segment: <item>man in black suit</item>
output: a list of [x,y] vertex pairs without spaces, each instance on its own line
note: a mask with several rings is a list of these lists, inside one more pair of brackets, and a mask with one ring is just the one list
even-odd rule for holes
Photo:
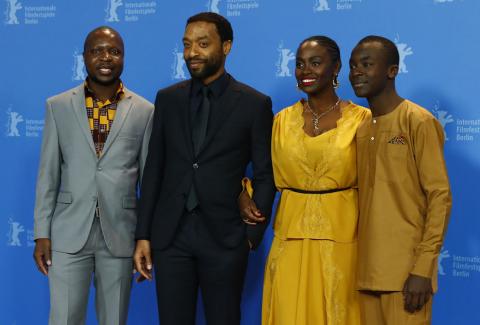
[[259,245],[268,222],[256,225],[245,225],[240,218],[237,199],[241,191],[241,181],[248,163],[252,162],[253,170],[254,202],[268,220],[275,192],[273,180],[270,151],[272,115],[270,98],[237,81],[225,71],[224,64],[232,46],[233,32],[230,23],[223,17],[214,13],[200,13],[188,19],[183,39],[185,60],[192,78],[159,91],[156,98],[153,127],[142,185],[136,234],[137,243],[134,258],[136,267],[144,278],[151,279],[152,257],[155,273],[160,320],[162,325],[194,324],[198,287],[201,289],[208,324],[232,325],[240,324],[240,309],[241,295],[249,250]]

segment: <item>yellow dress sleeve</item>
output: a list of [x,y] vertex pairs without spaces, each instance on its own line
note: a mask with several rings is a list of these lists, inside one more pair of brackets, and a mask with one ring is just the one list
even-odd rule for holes
[[251,199],[253,196],[253,189],[251,180],[247,177],[244,177],[242,180],[242,190],[247,192]]

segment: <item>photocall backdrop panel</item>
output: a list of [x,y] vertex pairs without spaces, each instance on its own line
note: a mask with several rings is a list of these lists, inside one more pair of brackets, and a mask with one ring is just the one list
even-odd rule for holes
[[[453,195],[453,208],[446,240],[439,259],[440,288],[434,299],[433,325],[480,324],[480,309],[477,304],[480,286],[480,226],[478,192],[480,165],[480,111],[477,104],[480,87],[477,77],[480,73],[478,32],[480,28],[480,2],[476,0],[183,0],[176,1],[143,0],[0,0],[0,142],[3,153],[0,160],[0,178],[3,184],[0,200],[0,255],[2,262],[0,276],[4,279],[0,297],[0,323],[9,325],[46,324],[48,319],[49,297],[47,278],[39,273],[33,263],[33,220],[34,192],[44,120],[45,99],[82,83],[86,75],[82,55],[84,38],[89,31],[100,25],[110,25],[120,32],[125,42],[125,68],[122,78],[126,86],[153,102],[157,90],[189,77],[182,55],[182,38],[186,19],[197,12],[210,11],[222,14],[231,21],[234,31],[233,50],[228,58],[227,69],[236,79],[249,84],[272,97],[275,113],[304,95],[296,90],[294,74],[295,51],[300,41],[311,35],[326,35],[336,40],[342,51],[343,68],[340,75],[339,96],[364,105],[368,103],[355,97],[348,81],[348,63],[350,52],[359,39],[369,34],[378,34],[392,39],[400,51],[400,73],[397,79],[397,87],[401,95],[429,109],[440,121],[447,137],[445,152]],[[260,324],[261,300],[264,264],[272,239],[272,233],[269,229],[261,246],[250,257],[242,305],[244,325]],[[158,320],[153,283],[141,283],[133,286],[128,324],[156,324]],[[96,324],[93,299],[90,299],[87,324]],[[203,315],[199,312],[197,324],[205,324]]]

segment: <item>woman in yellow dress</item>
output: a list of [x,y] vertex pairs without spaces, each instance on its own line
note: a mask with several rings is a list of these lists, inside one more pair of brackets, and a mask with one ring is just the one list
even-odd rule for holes
[[[306,93],[308,100],[301,100],[279,112],[274,119],[272,135],[272,156],[275,184],[281,195],[274,223],[274,238],[266,265],[263,293],[262,325],[360,325],[360,314],[355,283],[357,256],[357,223],[358,219],[356,153],[355,135],[357,127],[368,113],[367,109],[340,99],[334,90],[338,87],[337,77],[341,67],[340,51],[336,43],[328,37],[314,36],[303,41],[297,50],[295,74],[299,89]],[[246,211],[250,209],[251,213],[242,213],[245,220],[255,220],[251,214],[257,209],[246,193],[239,199],[241,211]]]

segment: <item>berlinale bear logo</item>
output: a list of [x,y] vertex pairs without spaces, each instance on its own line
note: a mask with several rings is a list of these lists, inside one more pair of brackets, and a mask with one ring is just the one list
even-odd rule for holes
[[184,70],[185,64],[184,58],[183,57],[183,53],[178,50],[178,46],[176,46],[172,53],[174,57],[173,63],[171,67],[172,67],[172,79],[177,80],[182,80],[186,79],[186,75]]
[[117,9],[121,6],[123,5],[123,4],[122,0],[108,0],[108,3],[106,11],[107,16],[106,16],[105,20],[108,22],[119,22],[120,20],[117,13]]
[[292,75],[288,66],[289,62],[295,59],[295,54],[290,50],[292,49],[284,48],[283,41],[281,41],[277,49],[278,53],[279,51],[278,59],[276,65],[277,69],[276,74],[277,77],[288,77],[292,76]]
[[409,46],[405,43],[400,43],[400,39],[398,35],[395,39],[395,43],[397,47],[399,54],[399,69],[398,73],[408,73],[407,67],[405,63],[405,59],[406,57],[411,55],[414,53],[411,47]]
[[315,0],[314,9],[314,11],[326,11],[330,10],[329,5],[327,1],[328,0]]
[[218,5],[219,5],[220,0],[209,0],[206,5],[208,11],[213,12],[219,14],[220,12]]
[[23,116],[17,112],[12,111],[11,106],[7,111],[6,113],[8,117],[7,123],[6,126],[6,135],[10,137],[19,137],[20,135],[18,128],[19,123],[24,121]]
[[73,71],[72,80],[76,81],[83,80],[87,77],[84,71],[84,62],[83,55],[76,50],[73,55],[74,61],[74,62],[72,70]]
[[17,17],[17,11],[21,9],[22,9],[22,5],[17,1],[19,0],[6,0],[7,4],[7,8],[5,12],[6,17],[5,24],[6,24],[10,25],[19,24],[19,21]]
[[443,129],[445,137],[445,140],[449,140],[445,128],[447,124],[454,122],[454,120],[452,115],[448,113],[448,111],[440,109],[440,105],[438,100],[434,106],[433,112],[435,116],[441,125]]
[[9,221],[10,226],[9,231],[7,235],[8,239],[7,244],[9,246],[22,246],[19,236],[20,234],[21,233],[25,231],[24,227],[19,222],[15,221],[11,218],[10,217],[8,223]]

